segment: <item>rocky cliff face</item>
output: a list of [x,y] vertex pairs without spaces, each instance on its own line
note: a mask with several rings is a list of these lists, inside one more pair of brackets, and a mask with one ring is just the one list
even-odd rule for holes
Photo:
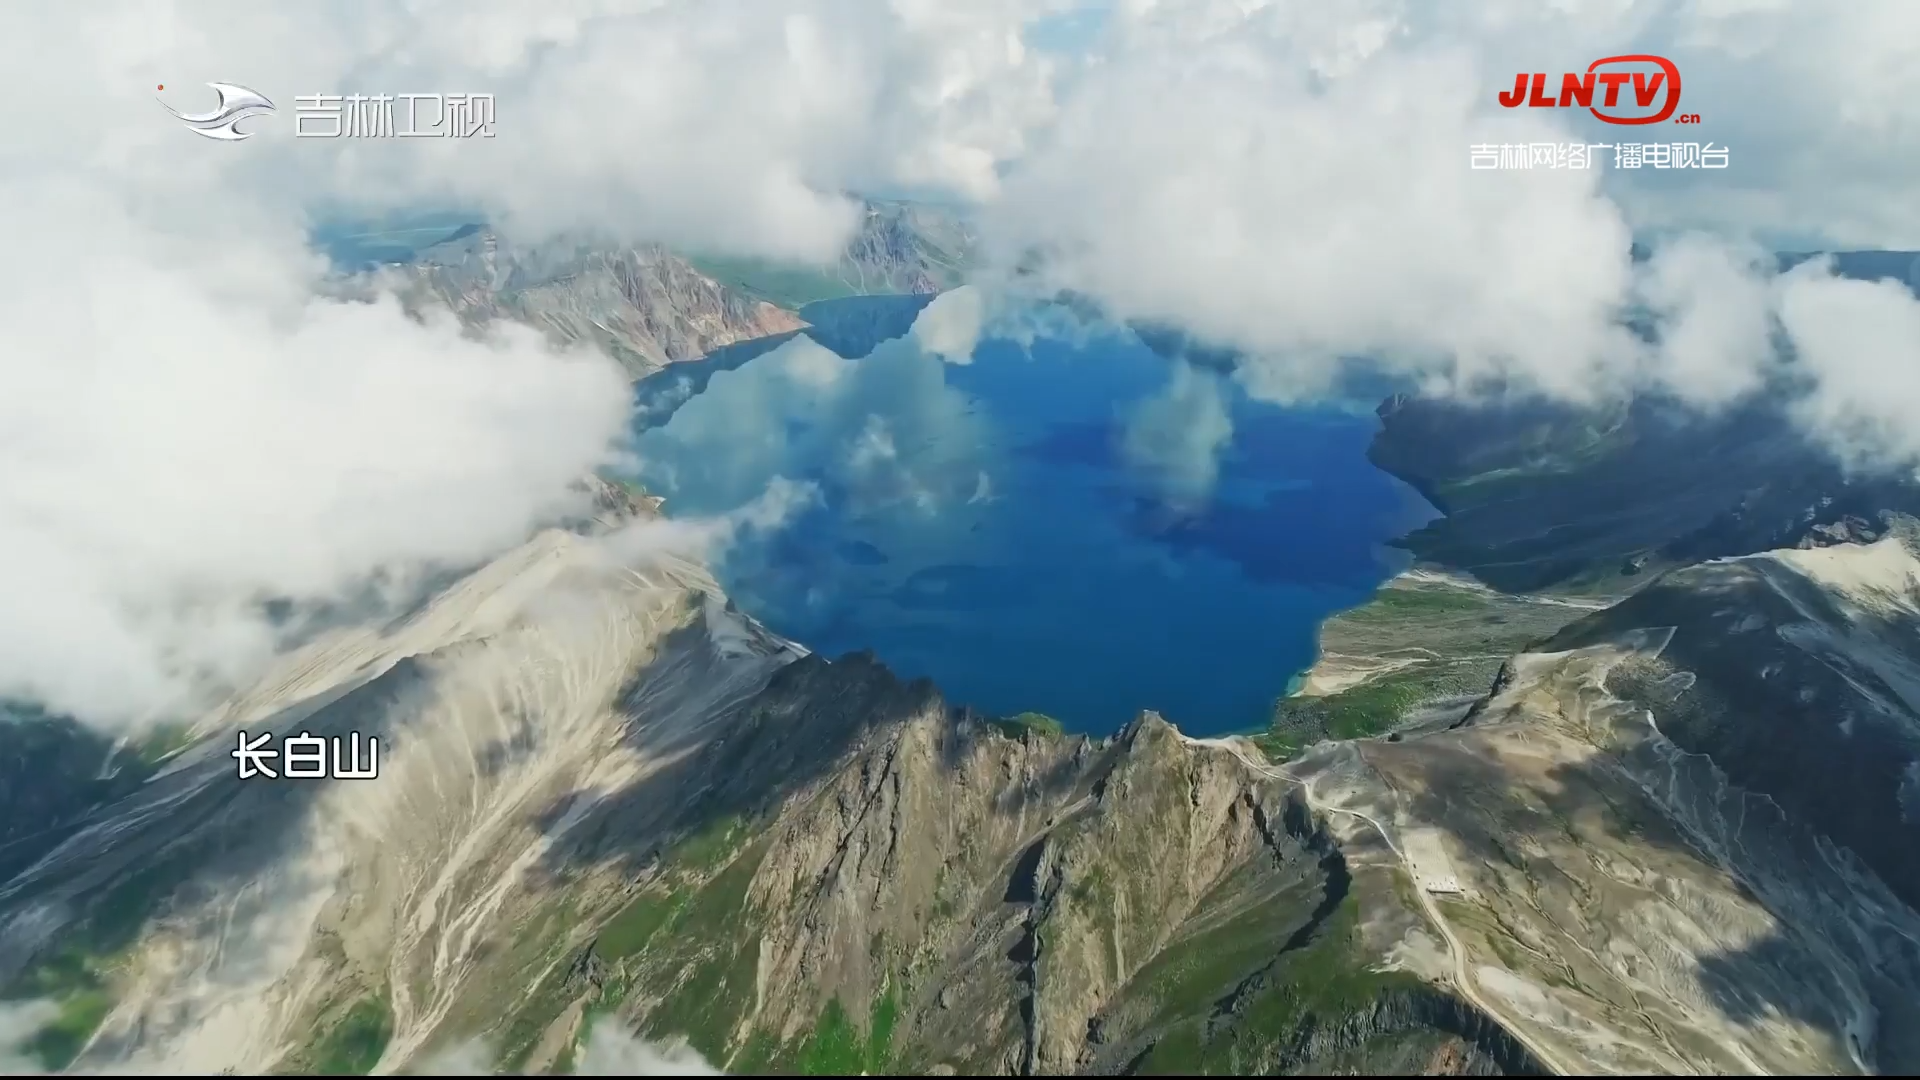
[[491,230],[478,228],[423,250],[401,269],[412,304],[443,303],[467,322],[480,325],[502,317],[531,325],[564,342],[589,344],[609,352],[637,379],[676,361],[697,358],[722,345],[797,329],[803,324],[796,314],[743,294],[696,270],[687,260],[657,245],[613,247],[558,242],[523,250],[508,243]]
[[[516,244],[485,225],[465,225],[441,241],[389,260],[380,272],[394,279],[405,302],[417,309],[445,307],[476,328],[502,318],[533,326],[560,342],[600,347],[621,362],[637,381],[676,362],[700,358],[732,344],[773,338],[811,326],[842,345],[867,331],[841,325],[850,319],[887,318],[885,301],[900,297],[928,297],[960,283],[972,257],[973,235],[956,213],[914,204],[878,201],[868,203],[860,226],[839,259],[826,266],[791,266],[691,256],[653,244],[619,244],[596,238],[564,238],[529,247]],[[838,303],[866,298],[884,301],[878,309]],[[807,317],[802,308],[818,308],[817,319]]]
[[855,294],[934,294],[959,284],[972,258],[975,237],[963,219],[953,213],[933,207],[904,202],[878,201],[868,203],[863,223],[840,261],[839,270],[842,279]]
[[705,752],[695,771],[717,779],[690,810],[686,837],[641,859],[632,895],[510,1021],[506,1055],[524,1068],[545,1068],[576,1039],[581,1018],[604,1010],[657,1040],[681,1037],[729,1071],[1012,1073],[1233,1071],[1332,1064],[1426,1066],[1466,1072],[1531,1067],[1531,1061],[1470,1007],[1384,969],[1372,938],[1391,936],[1393,919],[1363,926],[1353,875],[1307,805],[1226,747],[1191,742],[1150,714],[1098,743],[954,712],[927,683],[902,684],[864,655],[831,662],[809,657],[784,668]]

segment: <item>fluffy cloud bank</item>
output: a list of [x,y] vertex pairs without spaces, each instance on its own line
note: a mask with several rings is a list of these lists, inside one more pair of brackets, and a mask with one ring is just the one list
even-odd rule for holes
[[[856,221],[851,189],[932,190],[972,203],[1003,272],[1041,255],[1042,284],[1080,290],[1121,316],[1161,319],[1247,353],[1246,383],[1272,397],[1313,392],[1350,356],[1365,354],[1439,388],[1520,387],[1575,399],[1653,385],[1708,406],[1751,392],[1770,376],[1772,330],[1785,332],[1812,377],[1800,417],[1860,463],[1913,459],[1920,321],[1898,290],[1834,280],[1815,266],[1776,279],[1755,263],[1751,241],[1920,246],[1920,208],[1908,179],[1920,152],[1912,4],[1869,0],[1839,8],[1806,0],[1442,5],[1382,0],[1332,7],[1293,0],[980,0],[557,0],[261,7],[232,0],[105,1],[0,14],[0,53],[17,86],[46,93],[14,113],[0,157],[0,454],[0,692],[119,722],[185,707],[276,647],[262,599],[332,599],[413,568],[477,559],[567,505],[569,480],[620,450],[626,389],[600,358],[556,356],[525,334],[482,343],[405,319],[391,304],[343,305],[312,297],[320,267],[303,242],[315,206],[471,205],[526,234],[591,225],[715,252],[807,260],[833,254]],[[1492,99],[1517,70],[1579,70],[1593,57],[1643,49],[1675,57],[1703,137],[1732,147],[1732,167],[1717,172],[1488,172],[1465,168],[1470,142],[1608,140],[1556,112],[1499,109]],[[496,137],[471,140],[293,139],[296,94],[493,92]],[[198,139],[161,108],[204,109],[211,79],[265,91],[282,109],[242,144]],[[1218,395],[1190,378],[1133,428],[1138,448],[1188,461],[1178,485],[1204,481],[1208,427],[1175,448],[1155,434]],[[946,300],[922,330],[928,349],[964,361],[986,300]],[[1657,313],[1664,331],[1651,346],[1621,328],[1632,311]],[[1631,237],[1667,229],[1651,262],[1629,259]],[[866,468],[887,471],[884,435],[863,431]],[[1070,12],[1081,37],[1035,47]]]
[[[1901,47],[1873,33],[1920,32],[1920,13],[1905,4],[1868,4],[1827,18],[1803,3],[1422,5],[1381,0],[1357,5],[1146,1],[1118,5],[1098,60],[1063,84],[1055,118],[1008,172],[984,220],[998,262],[1036,267],[1042,293],[1063,289],[1091,297],[1116,316],[1181,326],[1206,343],[1241,352],[1240,378],[1254,394],[1283,400],[1326,390],[1354,357],[1365,357],[1438,393],[1538,393],[1578,402],[1652,388],[1709,410],[1763,387],[1776,372],[1775,331],[1806,360],[1811,396],[1798,414],[1813,432],[1860,465],[1913,464],[1920,445],[1888,418],[1920,408],[1903,379],[1874,373],[1920,364],[1911,332],[1913,300],[1897,291],[1835,280],[1815,266],[1777,279],[1765,244],[1920,244],[1919,201],[1895,182],[1888,163],[1920,161],[1920,107],[1875,86]],[[1581,71],[1593,58],[1637,51],[1673,56],[1685,75],[1686,109],[1706,118],[1682,134],[1606,127],[1577,110],[1501,109],[1494,100],[1518,71]],[[1727,170],[1615,169],[1607,151],[1590,170],[1471,170],[1467,150],[1474,145],[1685,140],[1732,147]],[[1651,341],[1627,329],[1637,319],[1656,328]],[[1651,259],[1635,259],[1634,240],[1652,241]]]
[[[614,1022],[606,1021],[596,1024],[580,1048],[573,1074],[583,1076],[726,1076],[683,1042],[654,1043],[643,1039]],[[6,1076],[52,1076],[26,1047],[33,1036],[60,1013],[57,1006],[44,1000],[27,1003],[0,1003],[0,1068]],[[497,1075],[492,1055],[481,1042],[469,1040],[435,1054],[422,1064],[420,1075],[461,1076]]]
[[[393,303],[344,304],[314,295],[324,268],[304,242],[315,207],[474,206],[530,235],[591,225],[704,250],[801,259],[834,254],[857,219],[851,187],[933,185],[979,197],[992,192],[996,168],[1048,109],[1048,64],[1020,44],[1021,20],[1048,5],[811,0],[764,6],[742,0],[321,4],[272,12],[232,0],[190,0],[163,6],[112,0],[66,11],[15,9],[0,17],[0,55],[20,85],[50,96],[21,111],[0,154],[0,224],[10,244],[0,293],[0,697],[28,698],[102,724],[136,723],[193,709],[249,673],[280,644],[265,601],[334,602],[429,569],[479,560],[574,505],[570,482],[622,451],[628,389],[604,357],[555,355],[529,332],[474,342],[449,325],[413,323]],[[464,140],[294,139],[298,94],[494,93],[495,138]],[[166,112],[206,109],[212,80],[248,84],[279,105],[244,143],[200,139]],[[647,543],[713,541],[738,527],[727,516]]]
[[203,247],[159,232],[104,190],[11,188],[0,200],[17,245],[0,278],[0,572],[0,692],[103,721],[141,721],[192,707],[269,656],[278,644],[264,601],[338,601],[393,571],[472,562],[517,541],[538,521],[571,509],[570,484],[614,454],[625,423],[626,389],[618,370],[602,356],[556,356],[528,329],[478,343],[448,326],[410,321],[396,303],[352,304],[318,299],[304,245],[270,233],[234,230]]
[[[851,188],[935,186],[975,198],[991,194],[998,168],[1051,106],[1048,60],[1023,46],[1019,28],[1051,5],[997,0],[957,7],[925,0],[802,0],[770,6],[737,0],[321,4],[270,12],[235,0],[189,0],[163,6],[114,0],[69,10],[10,9],[0,20],[0,56],[25,92],[46,95],[21,109],[0,152],[0,224],[10,245],[0,290],[0,692],[115,724],[192,708],[276,648],[265,599],[332,601],[399,574],[478,559],[569,505],[568,483],[620,450],[627,390],[600,357],[556,357],[529,334],[475,343],[448,326],[410,323],[392,304],[347,305],[314,298],[320,267],[303,242],[310,212],[320,207],[476,206],[525,235],[590,226],[709,251],[804,259],[833,255],[858,220]],[[294,139],[297,95],[486,92],[496,97],[492,140]],[[206,109],[214,80],[248,84],[279,105],[244,143],[197,138],[166,111]]]

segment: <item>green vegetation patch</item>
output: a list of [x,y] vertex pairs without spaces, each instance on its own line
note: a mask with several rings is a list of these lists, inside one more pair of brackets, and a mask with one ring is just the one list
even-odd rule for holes
[[[612,917],[600,932],[596,947],[603,959],[614,961],[638,955],[655,936],[688,920],[697,899],[702,899],[704,890],[695,886],[695,881],[727,864],[744,843],[750,833],[746,821],[735,815],[713,821],[677,844],[663,860],[665,871],[660,879],[667,884],[643,891]],[[744,904],[744,890],[752,875],[751,867],[743,875],[720,875],[741,888],[740,902]],[[722,884],[718,877],[710,885]]]
[[[646,1019],[653,1038],[681,1036],[710,1060],[721,1061],[734,1028],[752,1002],[759,939],[748,924],[746,891],[764,853],[744,848],[752,833],[744,817],[720,817],[680,840],[661,859],[661,875],[604,923],[593,943],[594,954],[615,969],[588,1017],[617,1009],[633,986],[644,986],[664,1000]],[[578,995],[567,983],[568,964],[559,964],[545,978],[511,1022],[501,1044],[500,1063],[511,1071],[521,1068],[547,1028]]]
[[367,1075],[385,1052],[392,1035],[392,1015],[387,995],[381,992],[364,996],[355,1001],[312,1047],[313,1074],[333,1076]]
[[53,1021],[27,1041],[26,1048],[50,1070],[63,1069],[75,1059],[114,1006],[113,971],[123,964],[147,919],[187,877],[185,858],[159,862],[118,882],[99,899],[83,919],[61,930],[58,947],[38,960],[0,993],[0,1001],[51,1000],[60,1008]]
[[702,256],[690,260],[697,270],[721,284],[755,298],[789,309],[796,309],[809,303],[855,295],[859,292],[837,277],[831,268],[787,265],[752,259]]
[[1266,739],[1255,740],[1272,759],[1285,761],[1318,740],[1372,737],[1391,731],[1416,709],[1443,699],[1463,700],[1487,692],[1502,660],[1544,639],[1583,613],[1580,608],[1440,583],[1396,584],[1379,590],[1370,601],[1331,619],[1321,631],[1322,647],[1331,655],[1379,660],[1384,671],[1336,693],[1319,696],[1289,696],[1278,699]]
[[671,850],[665,861],[675,870],[703,874],[712,872],[728,861],[744,844],[748,834],[747,822],[738,815],[731,815],[714,820],[681,841]]
[[1290,697],[1279,700],[1270,734],[1285,745],[1297,747],[1318,738],[1351,739],[1378,735],[1392,729],[1407,713],[1441,695],[1426,672],[1417,667],[1408,672],[1394,672],[1331,695],[1316,697]]
[[1041,713],[1028,711],[1020,713],[1012,717],[995,719],[989,722],[995,730],[1011,738],[1019,739],[1031,736],[1042,738],[1061,738],[1065,732],[1064,726],[1056,719]]
[[[571,1004],[575,992],[570,984],[571,964],[563,959],[556,963],[556,953],[569,947],[572,930],[580,918],[573,896],[564,896],[554,903],[546,905],[514,929],[505,966],[519,976],[507,976],[514,995],[504,1033],[498,1044],[500,1064],[510,1071],[519,1071],[549,1026]],[[478,1024],[487,1022],[489,1014],[469,1015],[464,1022]],[[520,978],[533,982],[531,992],[522,993]]]
[[190,728],[182,724],[163,724],[155,727],[137,739],[129,741],[127,750],[141,768],[141,775],[145,776],[151,770],[193,744]]
[[[737,1028],[754,1005],[760,940],[749,911],[748,889],[765,853],[764,845],[747,848],[710,879],[696,885],[684,880],[652,898],[647,907],[632,903],[616,920],[623,936],[614,944],[635,950],[629,954],[632,984],[646,986],[663,1000],[645,1019],[649,1038],[684,1037],[693,1048],[714,1062],[726,1060]],[[746,826],[738,820],[710,827],[676,848],[675,865],[697,865],[746,835]]]
[[803,1075],[853,1076],[867,1071],[867,1046],[836,996],[829,1002],[797,1053],[798,1071]]
[[599,934],[596,951],[606,960],[618,960],[638,954],[655,935],[685,919],[698,893],[696,882],[727,864],[746,842],[750,831],[744,818],[730,815],[711,822],[675,845],[662,860],[664,870],[659,884],[638,895],[608,921]]
[[[1191,1017],[1208,1015],[1226,993],[1283,954],[1290,931],[1310,914],[1318,894],[1306,885],[1283,893],[1273,902],[1255,906],[1218,925],[1170,944],[1134,976],[1127,991],[1129,997],[1143,998],[1152,1005],[1152,1026],[1160,1026]],[[1224,883],[1220,892],[1229,892],[1232,886]]]
[[515,1012],[500,1043],[499,1063],[503,1071],[510,1073],[520,1072],[547,1029],[563,1012],[569,1002],[566,992],[566,972],[563,966],[547,974],[522,1006]]
[[1304,748],[1303,740],[1295,734],[1280,731],[1276,728],[1253,736],[1249,739],[1272,764],[1284,764],[1300,753]]
[[[748,846],[753,834],[746,818],[720,817],[681,839],[662,857],[660,875],[603,924],[593,943],[594,954],[611,969],[595,1000],[589,1005],[575,1047],[583,1042],[597,1018],[616,1012],[636,987],[658,1002],[644,1017],[645,1034],[652,1039],[684,1038],[699,1053],[715,1063],[726,1061],[734,1034],[753,1005],[760,938],[750,916],[747,892],[764,854],[764,846]],[[580,993],[567,979],[568,964],[554,967],[513,1021],[502,1044],[501,1064],[510,1071],[521,1068],[545,1031]],[[555,1066],[570,1064],[574,1056],[571,1047]]]
[[1367,618],[1396,619],[1421,616],[1470,614],[1486,610],[1491,606],[1492,598],[1475,590],[1447,586],[1425,587],[1401,587],[1389,586],[1378,591],[1368,603],[1354,610],[1353,615]]
[[770,1039],[753,1042],[734,1064],[735,1073],[763,1072],[826,1076],[889,1075],[895,1071],[894,1035],[899,1015],[899,998],[891,986],[871,1003],[864,1034],[837,996],[830,999],[809,1031],[784,1050],[773,1047]]
[[26,1043],[26,1049],[49,1070],[58,1071],[72,1063],[114,1006],[113,998],[104,988],[88,986],[68,991],[58,1001],[59,1010],[53,1019]]
[[684,915],[684,908],[691,898],[691,893],[675,892],[664,895],[653,892],[644,892],[635,898],[609,921],[597,937],[596,950],[604,959],[615,961],[639,954],[653,937]]
[[1225,942],[1213,942],[1198,955],[1154,976],[1159,979],[1165,1007],[1179,1017],[1165,1028],[1134,1071],[1143,1075],[1261,1074],[1286,1065],[1305,1033],[1315,1026],[1338,1024],[1343,1017],[1365,1009],[1386,995],[1423,986],[1416,977],[1401,972],[1375,972],[1368,968],[1359,939],[1359,900],[1349,893],[1302,947],[1287,951],[1258,976],[1243,980],[1236,975],[1247,967],[1244,956],[1236,962],[1224,949]]

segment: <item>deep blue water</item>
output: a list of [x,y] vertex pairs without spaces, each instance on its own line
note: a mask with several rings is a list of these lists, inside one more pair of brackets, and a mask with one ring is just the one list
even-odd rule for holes
[[951,699],[998,715],[1035,709],[1086,732],[1111,732],[1143,708],[1157,709],[1193,735],[1243,730],[1263,723],[1274,699],[1313,658],[1316,627],[1328,615],[1360,602],[1401,563],[1379,545],[1432,516],[1425,503],[1364,458],[1378,421],[1367,411],[1254,403],[1224,381],[1234,428],[1209,499],[1173,500],[1121,451],[1126,415],[1167,387],[1175,367],[1124,333],[1089,344],[985,342],[968,366],[949,365],[896,341],[859,360],[845,360],[803,340],[714,375],[704,391],[639,440],[644,480],[678,517],[721,512],[747,502],[775,476],[813,481],[820,499],[775,532],[747,536],[721,558],[717,574],[737,603],[776,630],[830,657],[870,648],[899,675],[932,677]]

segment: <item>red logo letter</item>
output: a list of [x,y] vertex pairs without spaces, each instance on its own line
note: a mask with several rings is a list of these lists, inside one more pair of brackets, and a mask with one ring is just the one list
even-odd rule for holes
[[1589,70],[1583,79],[1570,73],[1564,75],[1559,100],[1559,104],[1563,107],[1576,103],[1582,106],[1591,108],[1595,89],[1595,74]]
[[[1647,54],[1632,54],[1604,58],[1593,62],[1588,69],[1590,74],[1603,65],[1622,63],[1647,63],[1656,65],[1662,70],[1649,81],[1645,72],[1636,72],[1633,77],[1636,99],[1641,106],[1650,105],[1664,82],[1668,96],[1659,112],[1646,117],[1620,117],[1604,115],[1598,108],[1589,107],[1592,115],[1605,122],[1622,125],[1640,125],[1664,122],[1672,117],[1677,110],[1680,99],[1681,79],[1677,66],[1664,57]],[[1623,73],[1609,73],[1598,77],[1607,88],[1603,104],[1615,105],[1619,87],[1625,80]]]
[[1606,88],[1602,105],[1609,108],[1617,105],[1620,89],[1630,77],[1629,72],[1605,72],[1598,75],[1598,82]]
[[1530,107],[1555,107],[1558,103],[1556,99],[1546,94],[1545,87],[1547,77],[1545,73],[1535,73],[1533,77],[1531,95],[1528,103]]
[[1516,75],[1516,82],[1513,90],[1509,92],[1503,92],[1498,95],[1499,103],[1505,107],[1512,108],[1520,106],[1526,98],[1528,76],[1524,72]]

